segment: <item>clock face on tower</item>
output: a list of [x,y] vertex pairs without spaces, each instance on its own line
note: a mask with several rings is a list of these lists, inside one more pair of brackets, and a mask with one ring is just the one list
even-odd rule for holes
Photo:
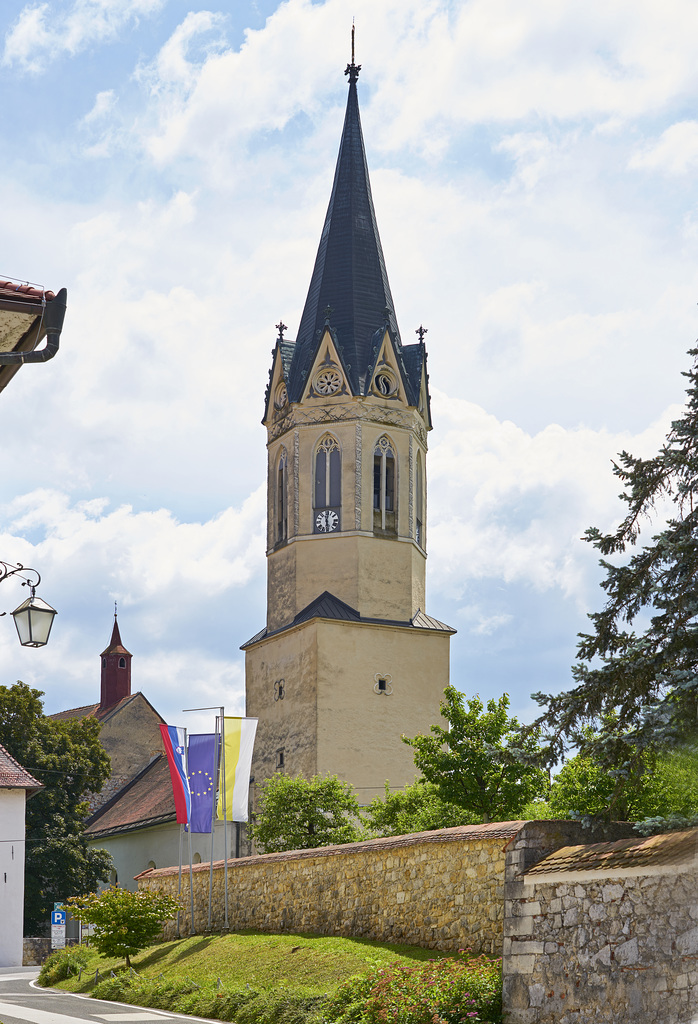
[[337,513],[331,510],[323,510],[318,513],[315,520],[316,530],[319,532],[333,532],[338,529],[339,519]]

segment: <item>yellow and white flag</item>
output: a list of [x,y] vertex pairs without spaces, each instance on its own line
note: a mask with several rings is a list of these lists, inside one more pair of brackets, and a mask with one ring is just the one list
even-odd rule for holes
[[[253,749],[258,719],[254,718],[227,717],[223,718],[223,741],[224,761],[221,757],[221,777],[225,766],[225,790],[226,818],[231,821],[248,822],[249,784]],[[223,804],[223,777],[219,781],[219,797],[217,809],[217,819],[224,819]]]

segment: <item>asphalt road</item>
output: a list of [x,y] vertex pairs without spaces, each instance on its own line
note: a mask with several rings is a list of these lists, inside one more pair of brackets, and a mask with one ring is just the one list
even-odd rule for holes
[[90,998],[53,989],[45,989],[32,984],[38,975],[38,968],[29,967],[25,968],[0,968],[0,1024],[78,1024],[134,1024],[159,1021],[189,1023],[203,1019]]

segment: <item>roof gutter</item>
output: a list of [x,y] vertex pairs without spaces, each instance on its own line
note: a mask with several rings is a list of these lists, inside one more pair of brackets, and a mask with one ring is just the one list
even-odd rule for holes
[[25,351],[16,351],[5,353],[0,353],[0,366],[44,362],[54,357],[59,348],[59,341],[67,305],[67,291],[64,287],[56,294],[55,298],[45,304],[40,330],[44,330],[46,335],[46,345],[41,350]]

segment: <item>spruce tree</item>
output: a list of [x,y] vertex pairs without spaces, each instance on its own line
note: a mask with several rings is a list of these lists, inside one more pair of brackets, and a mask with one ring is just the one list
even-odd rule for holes
[[[587,530],[584,539],[601,552],[606,601],[602,610],[589,615],[593,629],[579,636],[577,662],[573,669],[575,687],[555,695],[533,694],[545,710],[533,727],[544,727],[551,761],[559,758],[571,744],[599,759],[618,779],[614,799],[623,802],[657,752],[695,741],[698,730],[698,347],[689,351],[693,367],[683,374],[689,381],[686,406],[681,417],[673,423],[663,446],[652,459],[640,459],[622,451],[612,469],[624,488],[620,496],[627,509],[620,526],[607,534],[594,527]],[[661,529],[641,548],[638,543],[643,526],[652,521]]]

